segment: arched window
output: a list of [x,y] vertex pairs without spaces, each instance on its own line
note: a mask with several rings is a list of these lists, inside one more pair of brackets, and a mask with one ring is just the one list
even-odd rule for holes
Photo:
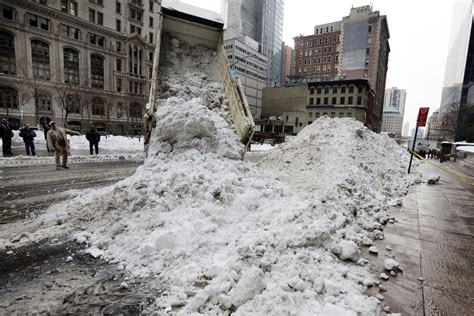
[[6,74],[15,75],[16,73],[15,47],[14,46],[14,37],[10,34],[6,32],[0,30],[0,74]]
[[104,87],[104,58],[98,55],[91,55],[91,87],[101,89],[105,88]]
[[18,109],[18,94],[16,90],[10,87],[0,86],[0,108]]
[[141,104],[137,103],[133,103],[131,104],[130,105],[130,118],[141,118],[142,116],[142,108],[143,108]]
[[31,43],[32,49],[31,54],[32,52],[33,75],[35,79],[44,80],[50,80],[50,60],[49,45],[42,41],[36,40],[32,40]]
[[35,102],[36,110],[39,114],[39,112],[45,113],[43,112],[52,112],[51,96],[44,94],[44,95],[40,95],[35,98]]
[[105,116],[105,106],[104,102],[102,98],[97,97],[92,100],[92,115]]
[[79,54],[78,52],[74,50],[69,48],[65,48],[63,51],[64,61],[64,69],[65,83],[71,83],[69,84],[79,85],[80,81],[79,74]]

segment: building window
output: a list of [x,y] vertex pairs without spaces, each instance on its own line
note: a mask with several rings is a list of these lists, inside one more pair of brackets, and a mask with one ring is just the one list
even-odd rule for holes
[[336,97],[332,97],[332,102],[330,102],[334,105],[338,104],[337,103],[337,98]]
[[136,45],[130,45],[129,48],[129,73],[131,73],[135,75],[142,75],[142,49],[140,48]]
[[153,17],[149,17],[149,27],[153,27],[154,21]]
[[119,51],[120,53],[122,44],[120,41],[116,41],[116,51]]
[[337,89],[338,91],[337,86],[334,86],[332,90],[333,93],[337,93]]
[[96,19],[95,18],[95,10],[91,9],[89,9],[89,21],[95,23]]
[[153,61],[154,57],[154,53],[155,52],[151,51],[149,53],[149,61]]
[[0,86],[0,108],[9,109],[17,109],[18,107],[18,94],[16,90],[10,87]]
[[65,83],[69,83],[77,85],[79,85],[80,81],[79,74],[79,54],[78,52],[74,50],[69,48],[65,48],[63,51],[64,61],[64,67]]
[[122,90],[122,80],[121,78],[117,78],[116,83],[116,88],[117,92],[121,92]]
[[103,116],[105,116],[105,105],[103,99],[97,97],[92,100],[92,115]]
[[350,96],[348,98],[348,105],[353,105],[353,98],[354,97]]
[[321,105],[321,98],[316,98],[316,105]]
[[122,14],[121,13],[121,3],[118,1],[116,1],[116,13]]
[[50,80],[50,63],[49,46],[47,43],[37,40],[31,40],[32,52],[31,50],[32,57],[33,71],[33,75],[35,79],[46,80]]
[[325,105],[328,105],[329,104],[328,97],[325,97],[323,101],[324,106]]
[[79,29],[78,29],[74,27],[62,24],[60,26],[60,31],[62,35],[67,37],[75,39],[79,39]]
[[372,25],[369,24],[368,27],[368,33],[371,33],[372,31]]
[[51,99],[49,96],[45,95],[42,95],[35,98],[35,103],[36,111],[39,112],[52,112]]
[[370,53],[370,49],[368,46],[366,49],[366,54],[369,55]]
[[153,12],[154,10],[154,0],[149,0],[149,11]]
[[348,88],[348,92],[351,93],[355,92],[354,91],[354,86],[350,85]]
[[340,105],[345,105],[345,97],[340,97]]
[[154,37],[152,32],[150,32],[149,35],[149,43],[153,43],[153,37]]
[[49,31],[49,27],[50,23],[48,19],[37,16],[32,14],[28,14],[29,20],[29,25],[35,27],[39,28],[43,30]]
[[362,97],[358,96],[360,97],[357,97],[357,105],[362,105]]
[[310,94],[314,94],[314,89],[315,91],[314,87],[311,87],[310,90]]
[[103,47],[104,46],[105,38],[101,36],[95,34],[89,33],[89,40],[90,44],[91,44]]
[[15,54],[14,39],[13,35],[3,31],[0,31],[0,73],[5,74],[16,75],[16,63]]
[[327,94],[329,93],[329,87],[326,86],[324,89],[324,93]]
[[73,1],[67,0],[61,0],[61,11],[64,12],[68,13],[72,15],[77,16],[77,3]]
[[130,105],[130,118],[141,118],[142,116],[142,106],[138,103],[133,103],[131,104]]
[[116,30],[119,32],[121,32],[121,20],[117,19],[116,20]]
[[358,93],[362,93],[363,92],[363,88],[360,84],[358,87]]
[[153,67],[150,66],[149,69],[149,79],[152,79],[153,73]]
[[2,14],[3,18],[11,20],[15,19],[14,18],[14,11],[13,7],[11,7],[6,5],[2,5]]
[[317,88],[317,93],[318,95],[322,93],[322,88],[320,87]]
[[309,101],[309,103],[310,105],[314,105],[314,98],[310,98]]
[[104,87],[104,58],[98,55],[91,55],[91,87],[101,89],[105,88]]
[[99,25],[103,25],[103,13],[99,12],[97,12],[97,22]]
[[116,62],[116,71],[117,71],[121,72],[122,70],[122,61],[121,59],[117,59]]
[[346,86],[341,86],[341,93],[345,93],[346,91]]

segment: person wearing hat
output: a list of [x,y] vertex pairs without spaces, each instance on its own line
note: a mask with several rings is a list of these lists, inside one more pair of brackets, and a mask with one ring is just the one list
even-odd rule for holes
[[9,124],[5,118],[3,118],[1,123],[0,124],[0,138],[2,139],[2,143],[3,157],[7,157],[12,155],[11,149],[12,139],[14,135]]
[[[51,121],[49,124],[51,128],[47,134],[47,141],[49,148],[55,151],[56,163],[56,170],[61,170],[61,168],[68,169],[67,162],[67,158],[68,154],[67,152],[68,142],[66,134],[72,135],[80,135],[80,133],[74,131],[59,127],[57,127],[55,122]],[[62,165],[61,162],[61,155],[62,157]]]

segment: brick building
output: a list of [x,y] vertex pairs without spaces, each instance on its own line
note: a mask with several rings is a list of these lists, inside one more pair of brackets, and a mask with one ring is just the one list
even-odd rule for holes
[[371,122],[372,129],[377,132],[381,130],[386,78],[390,48],[388,40],[390,36],[386,16],[380,15],[380,11],[373,11],[371,6],[363,6],[361,7],[351,8],[350,14],[339,21],[315,26],[314,35],[295,37],[295,62],[293,83],[297,83],[317,81],[343,80],[355,80],[360,79],[367,80],[375,93]]

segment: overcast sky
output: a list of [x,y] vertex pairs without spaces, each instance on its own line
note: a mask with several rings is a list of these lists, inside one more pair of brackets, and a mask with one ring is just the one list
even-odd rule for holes
[[[391,47],[386,88],[395,87],[407,90],[406,108],[404,121],[410,123],[410,130],[414,127],[419,106],[430,106],[430,114],[439,108],[447,55],[453,21],[454,4],[466,3],[470,1],[448,0],[372,0],[373,10],[377,10],[387,17],[391,37],[389,41]],[[352,6],[368,5],[371,1],[349,0],[317,1],[313,0],[286,0],[284,16],[284,40],[289,46],[294,47],[292,38],[300,34],[308,35],[312,34],[314,25],[337,21],[348,15]],[[181,0],[213,11],[220,12],[221,0]]]

